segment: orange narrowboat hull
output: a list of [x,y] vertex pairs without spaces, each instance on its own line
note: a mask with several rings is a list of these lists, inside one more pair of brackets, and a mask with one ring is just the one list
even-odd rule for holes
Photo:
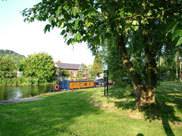
[[70,89],[74,89],[83,88],[90,88],[95,86],[94,81],[71,81],[70,84]]

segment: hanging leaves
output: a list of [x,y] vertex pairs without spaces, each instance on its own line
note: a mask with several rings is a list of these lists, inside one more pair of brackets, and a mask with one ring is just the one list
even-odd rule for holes
[[47,24],[44,29],[44,33],[48,32],[46,31],[50,32],[51,25],[49,24]]

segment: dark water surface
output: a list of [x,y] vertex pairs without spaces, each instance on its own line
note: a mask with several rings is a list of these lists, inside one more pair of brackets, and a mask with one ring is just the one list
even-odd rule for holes
[[50,85],[46,85],[42,86],[44,85],[35,86],[29,85],[31,86],[20,86],[16,87],[4,86],[0,86],[0,100],[13,100],[23,98],[34,97],[32,96],[41,95],[39,94],[50,92],[51,89],[53,89],[53,85],[51,83]]

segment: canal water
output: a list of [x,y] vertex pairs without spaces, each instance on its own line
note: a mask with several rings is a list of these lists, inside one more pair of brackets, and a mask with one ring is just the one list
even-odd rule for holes
[[4,86],[0,86],[0,100],[13,100],[22,98],[26,98],[35,96],[45,93],[52,91],[50,90],[53,89],[54,86],[51,83],[50,85],[46,85],[32,86],[33,85],[27,86],[22,86],[14,87]]

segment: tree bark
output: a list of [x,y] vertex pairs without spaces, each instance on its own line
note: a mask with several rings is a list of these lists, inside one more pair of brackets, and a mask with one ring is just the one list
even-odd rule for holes
[[147,28],[145,29],[144,30],[144,34],[145,50],[145,54],[147,58],[146,61],[147,70],[146,81],[146,89],[147,91],[142,93],[141,99],[143,100],[141,102],[148,105],[155,104],[155,95],[157,83],[157,75],[158,73],[156,61],[156,50],[155,46],[152,42],[152,39],[149,34],[149,29]]
[[143,107],[145,107],[155,103],[155,95],[157,76],[157,72],[155,56],[155,52],[152,47],[146,50],[148,54],[147,56],[148,60],[147,73],[147,84],[142,83],[142,81],[140,81],[139,76],[131,61],[126,49],[126,45],[124,40],[124,36],[122,34],[118,39],[118,45],[122,55],[122,60],[127,72],[128,72],[133,88],[135,92],[136,104],[136,108],[139,109]]
[[121,50],[123,65],[124,63],[125,68],[129,75],[129,77],[131,81],[133,88],[135,92],[136,104],[136,108],[139,109],[141,105],[140,99],[142,90],[144,89],[144,86],[141,84],[140,83],[137,73],[136,69],[133,66],[132,61],[131,63],[130,58],[126,50],[125,44],[124,37],[122,34],[118,39],[118,45],[120,52]]

